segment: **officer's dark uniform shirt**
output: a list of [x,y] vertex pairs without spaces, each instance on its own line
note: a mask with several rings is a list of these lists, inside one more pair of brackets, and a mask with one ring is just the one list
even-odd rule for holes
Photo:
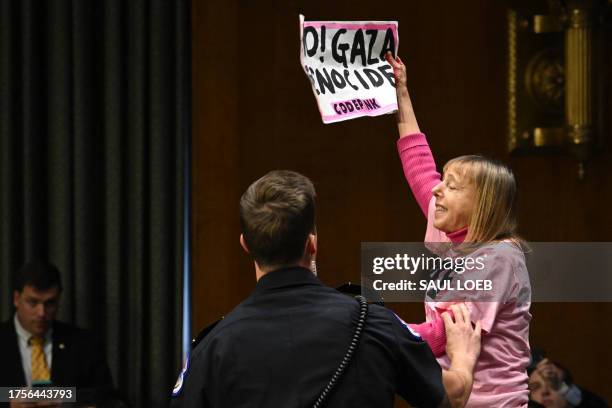
[[[238,407],[295,408],[312,406],[342,360],[350,343],[359,315],[359,304],[356,300],[322,284],[309,269],[296,267],[278,270],[262,276],[251,295],[222,320],[194,349],[173,393],[172,407],[188,408],[215,407],[233,408]],[[395,392],[415,407],[437,407],[445,397],[440,368],[426,343],[412,334],[402,321],[386,308],[371,304],[360,342],[351,362],[326,403],[327,407],[393,407]]]

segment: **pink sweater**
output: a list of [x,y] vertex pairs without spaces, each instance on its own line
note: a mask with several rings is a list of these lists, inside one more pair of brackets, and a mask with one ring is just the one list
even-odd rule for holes
[[[426,217],[428,217],[430,203],[434,202],[432,190],[441,180],[441,175],[437,172],[435,163],[430,149],[424,134],[419,133],[399,139],[397,143],[398,151],[402,162],[404,173],[418,204]],[[414,330],[427,342],[436,357],[444,356],[446,341],[444,324],[441,318],[420,324],[409,324]],[[467,227],[453,233],[436,236],[433,231],[428,233],[425,241],[430,242],[463,242],[467,233]]]
[[[473,389],[467,407],[526,407],[528,397],[526,369],[530,354],[529,346],[530,296],[530,286],[524,256],[521,250],[506,241],[485,246],[478,250],[488,255],[487,268],[487,277],[495,282],[498,296],[492,301],[466,302],[474,321],[481,321],[483,329],[481,354],[475,368]],[[424,242],[463,242],[467,234],[467,228],[447,234],[433,227],[435,200],[431,191],[441,180],[425,136],[420,133],[401,138],[397,144],[405,176],[420,207],[427,218],[427,229]],[[448,369],[450,362],[444,351],[446,341],[443,322],[439,316],[451,306],[442,302],[425,302],[426,322],[419,325],[411,325],[431,347],[441,366]]]

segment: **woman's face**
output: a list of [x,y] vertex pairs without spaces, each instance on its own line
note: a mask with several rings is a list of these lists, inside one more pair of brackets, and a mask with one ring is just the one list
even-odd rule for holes
[[571,406],[568,403],[559,392],[559,380],[554,378],[550,378],[546,376],[540,371],[536,370],[530,376],[529,381],[530,399],[542,405],[547,408],[568,408]]
[[459,165],[451,165],[445,172],[442,181],[432,189],[433,194],[435,198],[435,213],[433,223],[434,227],[448,233],[456,231],[468,225],[475,203],[476,192],[474,184],[465,177]]

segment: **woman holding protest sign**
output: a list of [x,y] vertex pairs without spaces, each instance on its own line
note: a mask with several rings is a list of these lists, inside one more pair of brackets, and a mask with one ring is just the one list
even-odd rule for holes
[[[405,66],[399,57],[395,58],[388,52],[387,60],[394,70],[398,105],[397,120],[399,135],[397,146],[406,178],[417,201],[427,220],[426,243],[446,243],[456,253],[485,256],[487,260],[484,275],[496,285],[494,294],[478,294],[465,304],[470,310],[473,323],[480,322],[482,326],[482,351],[475,368],[473,389],[467,407],[526,407],[528,402],[528,379],[526,369],[529,362],[529,332],[531,292],[522,242],[516,233],[516,218],[515,207],[516,183],[511,170],[501,163],[481,156],[471,155],[454,158],[444,165],[442,178],[438,172],[425,135],[421,133],[414,112],[407,87]],[[428,343],[443,368],[447,368],[449,362],[445,354],[445,336],[443,320],[451,318],[448,311],[451,302],[429,297],[425,301],[426,323],[412,326]]]

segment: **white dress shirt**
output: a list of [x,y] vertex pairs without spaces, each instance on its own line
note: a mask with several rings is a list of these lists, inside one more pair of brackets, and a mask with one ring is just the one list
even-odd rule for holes
[[[17,339],[26,383],[28,387],[32,387],[32,369],[31,360],[32,346],[29,345],[29,340],[33,335],[23,328],[19,321],[16,314],[14,316],[14,323],[17,335]],[[49,370],[51,371],[52,361],[52,349],[53,345],[51,336],[52,332],[52,327],[47,332],[44,337],[43,349]]]

